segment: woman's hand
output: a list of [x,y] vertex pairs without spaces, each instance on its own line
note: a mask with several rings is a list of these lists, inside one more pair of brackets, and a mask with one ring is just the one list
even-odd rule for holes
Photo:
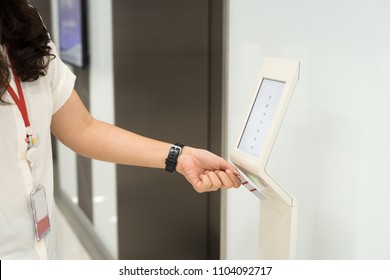
[[190,147],[184,147],[181,154],[178,158],[178,163],[176,169],[176,171],[184,176],[193,186],[196,191],[200,193],[204,192],[215,191],[221,188],[231,188],[233,187],[238,188],[241,184],[240,180],[234,173],[238,171],[234,166],[222,158],[206,150],[192,148]]

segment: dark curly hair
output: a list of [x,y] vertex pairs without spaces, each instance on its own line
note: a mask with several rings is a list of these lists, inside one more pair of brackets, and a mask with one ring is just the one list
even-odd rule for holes
[[[0,42],[2,46],[7,48],[13,61],[15,71],[23,82],[28,82],[37,80],[41,76],[47,75],[47,67],[52,56],[50,53],[51,49],[49,45],[50,38],[48,33],[36,8],[30,5],[27,0],[0,0]],[[10,80],[10,74],[9,65],[4,54],[0,52],[0,101]]]

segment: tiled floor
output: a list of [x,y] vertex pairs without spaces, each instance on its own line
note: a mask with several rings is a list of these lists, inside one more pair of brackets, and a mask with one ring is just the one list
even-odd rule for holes
[[57,215],[57,221],[58,233],[61,234],[60,239],[63,241],[59,244],[59,248],[62,258],[66,260],[87,260],[91,259],[83,246],[71,228],[63,215],[58,208]]

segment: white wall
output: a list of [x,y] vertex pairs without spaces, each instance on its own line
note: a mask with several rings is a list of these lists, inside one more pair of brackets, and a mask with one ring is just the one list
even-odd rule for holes
[[[306,0],[229,0],[228,76],[228,128],[227,133],[228,147],[233,147],[251,101],[257,81],[256,75],[265,56],[270,56],[294,59],[301,61],[300,78],[272,154],[267,169],[284,186],[290,190],[299,202],[297,259],[390,259],[390,178],[390,40],[390,18],[388,14],[390,3],[386,0],[361,1],[343,0],[314,1]],[[228,191],[226,203],[227,207],[226,259],[248,259],[257,257],[259,202],[244,189]]]
[[[90,59],[89,68],[90,78],[89,82],[90,88],[90,111],[93,116],[98,119],[110,123],[114,123],[114,100],[113,67],[112,16],[111,8],[112,0],[101,0],[97,1],[87,0],[88,14],[88,35]],[[93,215],[93,229],[104,244],[105,247],[114,258],[118,258],[117,231],[116,190],[116,172],[115,165],[98,161],[92,161]],[[75,154],[64,146],[60,145],[58,151],[58,155],[60,182],[60,187],[64,193],[68,195],[74,203],[77,203],[77,181],[76,158]],[[55,30],[53,36],[55,42],[58,42],[58,0],[51,0],[52,4],[53,30]]]

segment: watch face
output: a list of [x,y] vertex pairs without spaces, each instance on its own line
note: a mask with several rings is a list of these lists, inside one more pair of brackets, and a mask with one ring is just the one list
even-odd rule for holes
[[272,126],[273,119],[285,86],[285,82],[267,79],[263,79],[257,93],[256,97],[246,124],[238,145],[238,148],[254,156],[260,156],[260,152],[264,144],[264,142]]

